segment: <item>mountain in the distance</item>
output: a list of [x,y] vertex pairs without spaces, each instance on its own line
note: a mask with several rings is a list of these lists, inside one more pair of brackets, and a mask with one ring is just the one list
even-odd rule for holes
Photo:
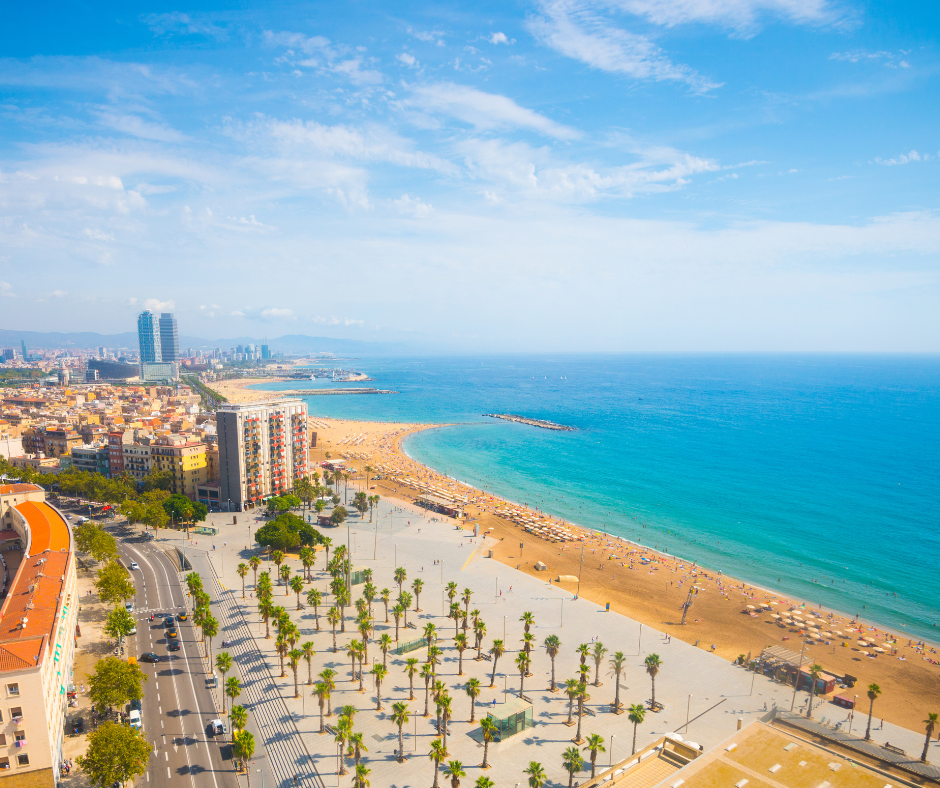
[[[102,334],[91,332],[41,332],[0,329],[0,347],[11,347],[19,349],[21,341],[25,341],[28,349],[65,349],[69,348],[84,349],[100,347],[138,349],[138,338],[136,332],[125,332],[117,334]],[[312,337],[300,334],[294,334],[267,339],[272,352],[281,352],[294,354],[317,353],[376,355],[392,355],[406,352],[405,345],[325,337]],[[180,348],[184,351],[188,348],[218,348],[228,350],[238,345],[251,344],[261,345],[261,339],[247,336],[232,338],[210,340],[203,338],[181,335],[179,339]]]

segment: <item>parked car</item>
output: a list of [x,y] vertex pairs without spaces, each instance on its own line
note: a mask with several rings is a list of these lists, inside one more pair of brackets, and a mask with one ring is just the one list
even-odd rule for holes
[[71,723],[71,731],[73,735],[80,734],[84,732],[84,722],[82,717],[79,716],[74,718]]
[[126,610],[129,612],[134,612],[134,606],[133,602],[128,601],[125,605]]
[[140,711],[134,710],[129,713],[129,725],[133,728],[139,730],[142,728],[142,720]]
[[226,732],[225,724],[219,719],[214,719],[209,724],[207,730],[209,734],[213,736],[222,735]]
[[142,711],[142,704],[140,699],[132,699],[129,704],[130,710]]

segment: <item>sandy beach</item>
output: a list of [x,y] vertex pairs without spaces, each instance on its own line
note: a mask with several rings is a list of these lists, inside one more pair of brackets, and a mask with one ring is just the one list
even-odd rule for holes
[[[312,459],[345,458],[357,472],[349,482],[350,488],[409,501],[427,492],[458,501],[467,514],[464,528],[477,528],[498,541],[493,558],[549,583],[564,575],[581,578],[579,595],[669,635],[734,661],[741,655],[757,656],[765,646],[783,646],[799,653],[807,636],[812,639],[804,654],[834,676],[851,675],[859,679],[855,687],[834,693],[858,697],[859,714],[868,712],[867,685],[877,683],[883,692],[875,704],[875,716],[916,731],[928,712],[940,710],[940,654],[935,647],[829,609],[768,591],[627,541],[578,526],[507,501],[444,476],[411,459],[401,450],[401,441],[412,432],[441,425],[349,421],[311,416],[309,424],[318,437]],[[257,401],[277,394],[246,388],[263,380],[242,379],[214,385],[232,402]],[[692,585],[696,587],[685,625],[681,625],[682,609]],[[560,586],[575,593],[577,583],[561,581]],[[545,572],[534,569],[539,561],[547,565]]]

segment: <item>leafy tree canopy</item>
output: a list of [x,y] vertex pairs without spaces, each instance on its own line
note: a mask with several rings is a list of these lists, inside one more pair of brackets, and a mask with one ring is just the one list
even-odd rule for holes
[[208,509],[206,505],[200,502],[193,502],[188,498],[180,494],[175,494],[170,496],[163,501],[163,507],[170,518],[176,521],[183,522],[201,522],[205,520],[208,514]]
[[255,534],[255,539],[258,544],[271,547],[272,549],[284,551],[293,549],[299,546],[314,546],[320,542],[321,536],[312,526],[304,521],[302,517],[289,513],[284,513],[257,530]]
[[337,525],[342,523],[347,518],[347,510],[342,506],[336,505],[330,516],[330,521]]
[[97,663],[95,672],[89,678],[89,696],[96,710],[103,712],[110,707],[121,707],[133,700],[140,700],[143,696],[143,682],[148,679],[137,664],[131,664],[116,657],[107,657]]
[[75,759],[77,763],[92,785],[108,788],[116,783],[123,784],[134,777],[142,775],[146,772],[151,751],[150,746],[139,732],[127,726],[105,721],[89,737],[88,747],[85,755]]
[[136,626],[136,622],[132,614],[122,607],[114,609],[108,616],[104,628],[105,633],[110,637],[115,639],[128,636]]
[[110,604],[118,604],[134,597],[136,590],[125,567],[112,558],[98,572],[95,585],[101,600]]
[[116,558],[117,554],[116,541],[112,535],[107,532],[96,523],[89,521],[75,527],[73,531],[75,537],[76,545],[80,551],[91,555],[98,561]]

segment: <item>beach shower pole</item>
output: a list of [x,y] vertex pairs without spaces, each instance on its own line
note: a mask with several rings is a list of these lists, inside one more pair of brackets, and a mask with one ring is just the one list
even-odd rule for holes
[[582,547],[580,559],[578,580],[577,591],[577,596],[581,595],[580,594],[580,590],[581,574],[583,565],[584,545],[582,542]]

